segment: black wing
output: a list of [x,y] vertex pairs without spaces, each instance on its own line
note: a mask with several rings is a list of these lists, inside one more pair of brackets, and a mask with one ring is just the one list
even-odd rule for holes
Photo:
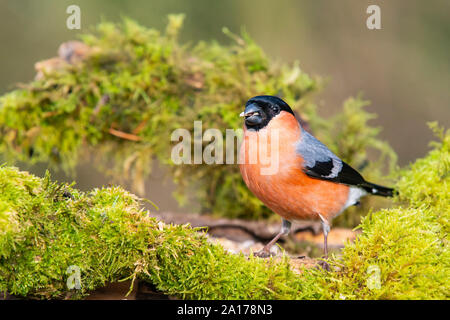
[[339,158],[317,139],[305,131],[302,131],[302,138],[296,147],[297,153],[303,157],[303,171],[310,177],[358,187],[362,188],[371,194],[383,196],[393,196],[393,189],[377,185],[366,181],[361,174]]
[[350,166],[344,162],[340,160],[340,169],[333,174],[333,170],[335,169],[335,162],[331,159],[328,161],[316,161],[314,166],[305,166],[304,171],[307,175],[311,177],[345,184],[358,186],[366,183],[363,177],[354,169]]

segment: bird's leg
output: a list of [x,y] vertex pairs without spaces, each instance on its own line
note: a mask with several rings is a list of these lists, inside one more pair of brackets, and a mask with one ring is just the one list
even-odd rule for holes
[[324,240],[324,257],[322,258],[326,259],[321,261],[320,260],[319,265],[326,270],[330,271],[330,267],[329,264],[324,260],[328,259],[328,254],[327,237],[330,230],[330,226],[329,222],[325,219],[324,219],[322,215],[319,214],[320,218],[321,218],[321,222],[323,230]]
[[324,241],[324,258],[327,259],[328,259],[328,254],[327,237],[330,230],[330,226],[327,224],[323,223],[323,227]]
[[281,236],[289,234],[291,226],[291,222],[287,220],[283,219],[282,220],[282,226],[280,231],[269,243],[264,246],[262,250],[259,251],[254,253],[254,255],[262,258],[266,258],[270,256],[271,256],[270,250],[272,246],[276,243]]

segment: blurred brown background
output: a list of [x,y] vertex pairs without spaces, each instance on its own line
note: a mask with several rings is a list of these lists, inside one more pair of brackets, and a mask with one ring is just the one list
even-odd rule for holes
[[[399,162],[402,166],[425,154],[432,136],[425,122],[437,120],[448,128],[450,124],[450,0],[422,1],[418,0],[388,1],[345,0],[335,1],[316,0],[300,1],[296,0],[196,1],[171,0],[147,1],[143,0],[123,1],[103,0],[77,1],[55,0],[0,0],[0,94],[14,89],[16,83],[30,81],[35,75],[33,63],[56,55],[56,51],[60,43],[75,38],[78,33],[87,32],[102,19],[117,21],[124,16],[133,18],[143,25],[163,29],[169,13],[186,13],[186,19],[181,41],[194,43],[199,40],[217,40],[224,43],[230,40],[222,34],[222,27],[227,26],[232,32],[239,32],[243,26],[271,58],[291,62],[298,59],[302,68],[310,74],[322,76],[327,79],[327,85],[316,98],[321,114],[326,116],[338,111],[345,98],[362,92],[372,103],[368,109],[379,116],[371,123],[384,127],[381,136],[390,143],[399,155]],[[75,3],[81,7],[81,30],[67,30],[66,25],[66,7]],[[368,30],[366,26],[367,8],[371,3],[381,7],[382,30]],[[81,168],[77,181],[82,188],[98,186],[102,177],[93,175],[88,165]],[[174,207],[173,200],[163,196],[168,192],[155,188],[151,198],[167,209]],[[162,175],[155,171],[155,180],[160,180]]]

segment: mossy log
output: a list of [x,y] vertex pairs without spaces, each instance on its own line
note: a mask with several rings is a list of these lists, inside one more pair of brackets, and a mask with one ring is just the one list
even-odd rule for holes
[[[331,259],[332,272],[312,268],[294,272],[287,258],[267,260],[228,253],[221,246],[208,242],[203,233],[186,225],[170,225],[160,222],[141,206],[141,199],[119,187],[99,188],[87,193],[81,192],[69,185],[52,182],[49,176],[39,178],[11,167],[0,167],[0,291],[29,298],[81,298],[108,282],[138,279],[152,283],[158,290],[181,298],[192,299],[428,299],[450,298],[450,251],[448,246],[450,181],[450,131],[436,130],[442,139],[428,155],[400,173],[398,187],[397,207],[374,212],[363,219],[361,235],[352,243],[346,244],[341,257]],[[81,279],[79,289],[69,289],[67,281],[74,267],[79,268]]]
[[[185,298],[281,298],[294,297],[301,284],[289,267],[287,260],[283,262],[267,261],[227,253],[222,247],[209,243],[202,233],[185,225],[167,225],[150,216],[150,212],[141,208],[139,198],[118,187],[96,189],[88,193],[81,192],[67,185],[51,182],[48,175],[42,179],[10,167],[1,167],[0,172],[1,205],[0,272],[0,290],[16,295],[44,298],[80,298],[106,283],[139,278],[153,283],[162,291]],[[67,281],[71,273],[71,265],[81,270],[81,289],[68,290]],[[291,289],[285,285],[293,281],[298,284]]]

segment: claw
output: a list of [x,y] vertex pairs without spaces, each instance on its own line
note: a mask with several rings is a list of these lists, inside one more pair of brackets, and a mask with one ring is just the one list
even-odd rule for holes
[[274,254],[267,250],[263,250],[265,249],[258,251],[253,253],[254,256],[257,257],[264,258],[268,258],[272,256],[274,256]]
[[330,265],[324,260],[320,260],[318,263],[318,267],[319,266],[323,269],[327,271],[331,271]]

